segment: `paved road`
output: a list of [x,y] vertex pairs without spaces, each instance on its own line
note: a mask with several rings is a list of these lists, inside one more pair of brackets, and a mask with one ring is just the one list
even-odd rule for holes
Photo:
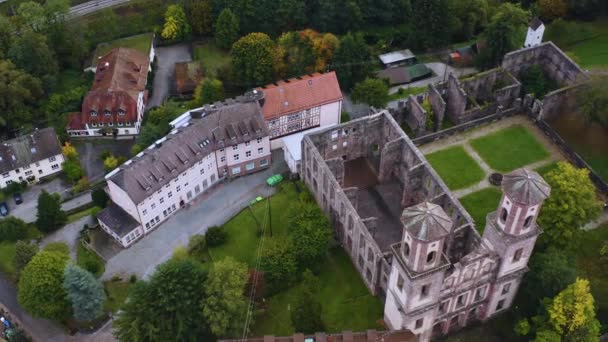
[[107,8],[121,4],[129,2],[131,0],[94,0],[74,6],[70,8],[70,17],[74,18],[86,15],[102,9]]
[[176,62],[186,62],[192,60],[190,49],[188,44],[178,44],[176,45],[156,48],[156,53],[157,63],[154,81],[153,93],[149,99],[147,105],[147,109],[161,105],[173,87],[175,81],[174,74]]
[[123,250],[106,262],[106,269],[101,279],[108,279],[117,274],[125,276],[136,274],[140,279],[145,278],[152,274],[157,266],[170,258],[175,248],[179,246],[186,246],[190,236],[197,234],[203,234],[209,226],[221,225],[247,206],[250,200],[258,196],[268,196],[275,190],[265,185],[265,179],[273,174],[287,170],[287,166],[283,161],[282,156],[278,157],[279,153],[273,153],[273,163],[271,169],[221,184],[208,194],[203,195],[187,208],[180,211],[151,233],[143,238],[128,249]]
[[36,342],[61,342],[68,341],[68,336],[54,323],[48,320],[35,318],[32,317],[23,310],[17,301],[17,290],[15,286],[4,274],[0,273],[0,302],[9,309],[11,316],[16,317],[23,327],[33,339]]

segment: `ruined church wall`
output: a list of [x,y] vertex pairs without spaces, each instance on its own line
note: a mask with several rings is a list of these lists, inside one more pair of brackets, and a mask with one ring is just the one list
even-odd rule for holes
[[407,112],[405,119],[406,122],[411,129],[415,131],[421,131],[425,130],[426,119],[427,113],[418,102],[414,96],[410,95],[406,104],[406,108]]
[[447,105],[445,101],[442,97],[440,93],[434,85],[430,83],[428,91],[428,99],[435,115],[436,121],[436,127],[441,127],[444,118]]

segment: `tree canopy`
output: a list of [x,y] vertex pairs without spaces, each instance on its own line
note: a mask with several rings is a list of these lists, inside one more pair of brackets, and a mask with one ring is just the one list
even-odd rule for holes
[[16,217],[11,216],[0,220],[0,241],[15,241],[23,239],[27,236],[27,232],[28,226],[24,221]]
[[70,262],[65,268],[64,275],[63,286],[67,294],[67,297],[71,303],[74,318],[81,321],[93,320],[101,315],[106,297],[103,286],[99,280],[98,280],[89,272]]
[[365,80],[356,84],[352,92],[352,100],[359,103],[365,103],[377,108],[384,108],[388,102],[389,98],[389,88],[385,81],[379,79],[367,78]]
[[261,33],[251,33],[243,37],[233,44],[231,53],[236,79],[244,86],[250,87],[265,84],[271,82],[274,77],[274,63],[275,59],[274,44],[268,35]]
[[215,24],[215,36],[216,44],[221,47],[225,49],[229,49],[232,45],[239,37],[239,23],[238,19],[230,9],[226,7],[220,14]]
[[165,16],[165,20],[161,35],[164,39],[171,40],[179,40],[183,39],[189,35],[191,31],[191,28],[186,17],[186,15],[182,7],[179,5],[173,4],[175,5],[169,5],[166,11]]
[[592,80],[590,84],[580,92],[579,99],[581,103],[581,111],[587,122],[596,122],[605,127],[608,127],[608,96],[605,95],[608,93],[608,78],[603,77],[599,77]]
[[290,286],[295,279],[298,267],[296,257],[293,251],[292,245],[290,240],[277,238],[266,242],[261,256],[259,269],[264,272],[264,278],[268,294],[274,294]]
[[0,60],[0,100],[0,112],[2,112],[2,117],[0,117],[0,125],[10,129],[18,128],[24,125],[29,124],[36,118],[40,117],[34,110],[36,103],[41,99],[44,94],[40,80],[23,70],[17,68],[12,62],[5,60]]
[[315,295],[319,290],[318,280],[310,270],[306,270],[303,274],[303,280],[294,306],[291,312],[291,318],[295,331],[300,333],[311,334],[321,331],[325,331],[325,327],[321,317],[322,309],[320,303]]
[[209,77],[205,77],[199,84],[196,88],[194,94],[193,105],[197,107],[206,104],[210,104],[219,101],[224,100],[225,96],[223,84],[220,80]]
[[12,262],[18,276],[22,270],[31,260],[38,252],[38,247],[35,243],[31,243],[26,241],[17,241],[15,245],[15,253]]
[[292,217],[290,224],[289,236],[292,242],[293,252],[296,258],[300,270],[309,269],[318,269],[319,265],[326,257],[332,236],[332,229],[330,224],[326,217],[315,202],[306,202],[300,201],[294,208]]
[[67,216],[61,208],[60,198],[58,194],[50,194],[44,190],[43,190],[39,196],[38,200],[36,225],[40,231],[46,233],[54,231],[64,225],[67,221]]
[[341,38],[337,49],[333,58],[332,67],[336,72],[341,86],[344,89],[350,90],[358,82],[362,81],[371,74],[371,54],[362,36],[358,34],[351,34],[349,33]]

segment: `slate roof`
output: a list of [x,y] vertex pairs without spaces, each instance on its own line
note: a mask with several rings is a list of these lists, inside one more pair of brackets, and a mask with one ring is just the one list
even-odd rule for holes
[[48,158],[54,156],[61,154],[61,145],[55,132],[54,128],[50,127],[34,131],[30,134],[21,136],[11,140],[5,141],[0,144],[0,173],[4,173]]
[[264,98],[262,106],[262,111],[265,119],[270,119],[309,108],[343,100],[343,98],[335,72],[334,71],[322,74],[317,73],[287,80],[280,81],[276,83],[267,85],[257,89],[264,93]]
[[529,25],[529,27],[533,29],[535,32],[542,24],[543,26],[543,22],[537,17],[534,17],[531,21]]
[[[137,105],[139,94],[145,90],[149,65],[149,58],[134,49],[126,48],[116,48],[111,50],[99,59],[93,83],[91,89],[84,98],[82,106],[81,113],[75,113],[69,118],[68,129],[74,130],[85,129],[85,124],[92,123],[103,124],[109,122],[118,123],[116,122],[132,123],[137,121]],[[91,115],[92,111],[97,112],[95,116]],[[104,115],[107,110],[110,115]],[[119,111],[124,113],[119,116]]]
[[170,134],[119,167],[119,169],[110,173],[106,178],[116,184],[126,192],[135,203],[139,203],[213,151],[246,142],[250,140],[269,136],[269,132],[257,102],[234,102],[213,108],[207,107],[196,110],[190,111],[192,118],[188,124],[173,130]]
[[97,218],[103,222],[107,226],[120,237],[122,238],[139,226],[139,223],[129,214],[120,207],[111,201],[108,206],[100,212],[98,213]]
[[420,240],[429,241],[436,240],[441,237],[449,234],[452,225],[452,221],[440,206],[429,202],[424,202],[407,208],[402,212],[401,220],[405,228],[410,234],[413,237]]
[[502,187],[503,191],[512,201],[526,205],[533,205],[538,204],[549,197],[551,189],[544,179],[536,172],[521,168],[511,172],[511,173],[504,175],[502,182]]

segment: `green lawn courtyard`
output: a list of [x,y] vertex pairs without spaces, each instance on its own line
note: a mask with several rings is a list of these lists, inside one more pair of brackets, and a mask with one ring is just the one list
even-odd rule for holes
[[502,195],[502,193],[500,189],[496,187],[489,187],[467,195],[459,199],[461,203],[474,220],[476,225],[476,228],[480,234],[483,233],[485,226],[487,214],[497,209],[499,201]]
[[108,52],[113,48],[122,47],[132,48],[138,51],[147,56],[149,55],[150,50],[153,39],[153,33],[145,33],[137,35],[115,40],[108,42],[104,43],[100,43],[97,47],[94,54],[93,65],[95,65],[98,58],[102,56]]
[[193,47],[193,59],[201,62],[203,67],[204,75],[209,76],[217,77],[217,71],[229,65],[231,61],[228,52],[219,48],[211,41],[205,41],[207,42],[196,43]]
[[475,150],[491,168],[500,172],[509,172],[516,169],[548,158],[550,155],[547,151],[528,129],[520,125],[515,125],[481,137],[471,140],[470,143]]
[[469,187],[484,179],[485,173],[474,159],[466,152],[462,146],[455,146],[431,153],[425,156],[428,161],[437,172],[451,190],[456,190]]
[[[328,333],[346,330],[361,331],[380,328],[377,323],[383,318],[383,306],[380,300],[370,294],[348,256],[339,246],[330,251],[318,274],[321,290],[317,295],[322,307],[322,317]],[[209,248],[208,252],[210,260],[217,260],[229,256],[246,263],[251,267],[254,265],[258,244],[261,237],[256,219],[261,225],[268,210],[268,202],[264,200],[240,212],[223,226],[228,236],[226,243],[220,246]],[[294,303],[299,287],[297,285],[266,299],[264,307],[258,309],[251,335],[260,336],[267,334],[280,335],[289,335],[294,333],[289,312]],[[302,195],[295,183],[287,182],[281,184],[277,193],[270,198],[272,225],[272,237],[267,227],[266,238],[283,237],[287,235],[288,224],[290,212],[289,207]]]

